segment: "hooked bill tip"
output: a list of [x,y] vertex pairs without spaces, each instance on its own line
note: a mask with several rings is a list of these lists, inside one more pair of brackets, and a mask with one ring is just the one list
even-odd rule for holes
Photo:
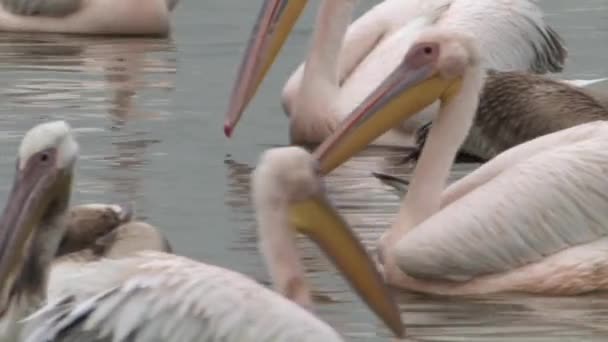
[[229,123],[225,123],[224,126],[224,133],[227,138],[230,138],[233,132],[233,128],[231,124]]

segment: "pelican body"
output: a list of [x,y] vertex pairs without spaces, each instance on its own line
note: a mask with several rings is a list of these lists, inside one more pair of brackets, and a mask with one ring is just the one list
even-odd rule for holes
[[327,174],[389,129],[439,99],[442,107],[433,123],[394,223],[379,241],[378,252],[385,280],[394,286],[421,292],[448,295],[461,295],[511,291],[560,295],[575,295],[608,288],[608,239],[608,202],[605,166],[608,162],[608,124],[604,121],[589,122],[534,139],[503,152],[470,174],[445,189],[451,166],[473,123],[485,77],[476,38],[464,32],[436,27],[422,32],[397,68],[314,152],[319,174]]
[[177,4],[177,0],[0,0],[0,31],[87,34],[118,35],[167,35],[170,30],[170,13]]
[[[400,64],[402,57],[419,35],[428,28],[437,27],[465,32],[476,36],[480,47],[480,62],[484,68],[511,71],[526,71],[539,73],[556,72],[562,69],[566,53],[559,35],[545,23],[542,13],[533,0],[412,0],[387,0],[380,3],[350,25],[356,0],[324,0],[321,4],[309,53],[306,60],[289,79],[283,92],[283,105],[289,116],[292,143],[318,144],[335,131],[341,121],[352,111]],[[266,0],[253,33],[239,72],[226,117],[225,132],[229,137],[240,119],[241,115],[275,58],[307,1]],[[431,103],[426,109],[411,116],[395,129],[379,137],[373,144],[384,145],[413,146],[416,130],[435,116],[439,109],[438,103]],[[503,95],[498,88],[497,91],[486,94],[489,100]]]

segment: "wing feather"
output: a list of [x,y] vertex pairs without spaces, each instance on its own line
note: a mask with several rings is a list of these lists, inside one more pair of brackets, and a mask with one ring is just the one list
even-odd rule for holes
[[116,285],[93,297],[86,298],[83,294],[73,295],[71,301],[61,300],[50,303],[31,319],[33,331],[26,340],[32,342],[77,340],[72,336],[80,336],[84,333],[97,337],[89,341],[170,341],[174,342],[219,341],[342,341],[336,332],[309,312],[254,281],[238,273],[173,255],[153,252],[145,252],[130,258],[100,261],[89,267],[90,272],[81,272],[79,278],[95,276],[101,268],[112,268]]
[[558,72],[562,70],[567,54],[562,38],[545,22],[543,13],[534,0],[452,0],[449,9],[440,20],[440,25],[458,29],[463,29],[475,35],[479,42],[487,67],[503,71],[518,70],[522,71],[526,70],[537,73]]
[[408,233],[397,245],[398,260],[403,271],[415,277],[461,281],[478,276],[503,272],[532,263],[569,248],[592,242],[608,235],[608,183],[605,178],[608,173],[608,131],[603,124],[604,129],[585,140],[553,148],[536,154],[499,173],[481,186],[471,191]]

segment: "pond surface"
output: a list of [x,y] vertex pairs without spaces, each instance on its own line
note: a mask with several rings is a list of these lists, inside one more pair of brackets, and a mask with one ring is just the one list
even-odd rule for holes
[[[169,39],[116,39],[4,33],[0,35],[0,140],[0,176],[7,180],[0,185],[0,198],[6,197],[18,143],[23,133],[35,124],[52,119],[66,119],[77,131],[82,153],[78,166],[77,184],[74,202],[134,202],[140,217],[162,228],[178,253],[240,271],[268,284],[268,277],[257,252],[255,226],[249,199],[249,174],[262,150],[287,143],[287,121],[280,107],[279,94],[285,79],[304,56],[318,0],[313,2],[232,140],[224,138],[222,130],[223,116],[241,54],[261,1],[236,0],[204,1],[184,0],[175,14],[173,36]],[[397,295],[412,341],[541,341],[568,340],[603,341],[608,338],[608,296],[598,295],[570,298],[547,298],[509,295],[456,298],[444,298],[402,293]],[[331,197],[370,247],[390,223],[399,203],[396,196],[370,176],[371,171],[380,170],[408,174],[408,168],[392,168],[390,161],[398,159],[404,152],[374,149],[364,153],[327,178]],[[567,42],[570,57],[564,78],[590,78],[608,75],[605,56],[608,52],[608,2],[604,0],[545,0],[540,2],[550,21]],[[352,341],[388,341],[390,335],[348,288],[329,263],[313,245],[301,241],[306,267],[316,289],[318,313]],[[477,165],[455,165],[453,177],[461,177]],[[362,9],[375,3],[363,0]]]

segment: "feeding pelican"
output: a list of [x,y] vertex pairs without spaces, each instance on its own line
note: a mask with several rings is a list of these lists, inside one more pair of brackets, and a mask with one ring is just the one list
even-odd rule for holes
[[[356,0],[324,0],[320,8],[309,54],[305,64],[300,66],[288,81],[283,93],[283,104],[290,117],[290,130],[292,143],[319,143],[333,132],[341,121],[377,87],[400,62],[401,58],[421,32],[431,26],[464,31],[475,35],[482,49],[481,62],[484,68],[527,71],[540,73],[561,71],[566,54],[561,39],[544,21],[542,13],[534,1],[526,0],[385,0],[350,25]],[[255,28],[239,72],[226,117],[225,134],[230,135],[280,49],[307,1],[266,0]],[[410,118],[396,130],[382,136],[374,143],[384,145],[413,146],[415,130],[434,117],[439,108],[436,104]],[[503,96],[499,88],[485,95],[491,99]]]
[[[484,83],[476,116],[470,131],[461,148],[463,154],[483,160],[489,160],[504,151],[517,145],[541,136],[588,122],[608,119],[608,94],[592,89],[578,87],[574,85],[537,75],[519,72],[507,72],[489,71]],[[419,154],[430,128],[429,124],[421,127],[417,133],[417,150],[405,160],[415,159]]]
[[169,33],[170,27],[170,13],[177,4],[178,0],[0,0],[0,31],[31,32],[41,32],[87,34],[136,35],[165,35]]
[[[288,153],[287,163],[279,151],[264,154],[253,176],[253,198],[257,216],[261,251],[268,265],[278,293],[272,291],[243,275],[226,269],[170,254],[154,252],[143,252],[121,259],[106,259],[87,264],[76,271],[64,271],[57,279],[68,284],[67,289],[59,291],[64,297],[53,295],[56,299],[31,318],[34,331],[26,341],[94,341],[98,340],[127,341],[170,341],[174,342],[217,341],[342,341],[337,332],[310,312],[311,295],[297,251],[294,234],[296,230],[310,236],[326,252],[373,311],[399,336],[403,335],[403,327],[397,307],[391,299],[373,263],[361,245],[339,216],[327,204],[322,192],[322,184],[311,167],[313,162],[302,149],[295,153]],[[69,284],[90,284],[97,294],[90,296],[69,292]],[[290,213],[296,217],[294,221],[289,220]]]
[[417,291],[450,295],[512,291],[566,295],[578,294],[607,288],[608,259],[605,254],[608,247],[608,186],[605,169],[608,159],[608,123],[601,121],[587,123],[541,137],[507,150],[465,177],[445,189],[451,165],[472,124],[484,75],[475,38],[463,33],[436,28],[422,33],[399,66],[375,92],[358,107],[336,132],[315,151],[322,173],[329,172],[405,117],[414,114],[437,99],[441,99],[441,109],[433,124],[394,224],[379,240],[379,254],[386,280],[393,285]]

